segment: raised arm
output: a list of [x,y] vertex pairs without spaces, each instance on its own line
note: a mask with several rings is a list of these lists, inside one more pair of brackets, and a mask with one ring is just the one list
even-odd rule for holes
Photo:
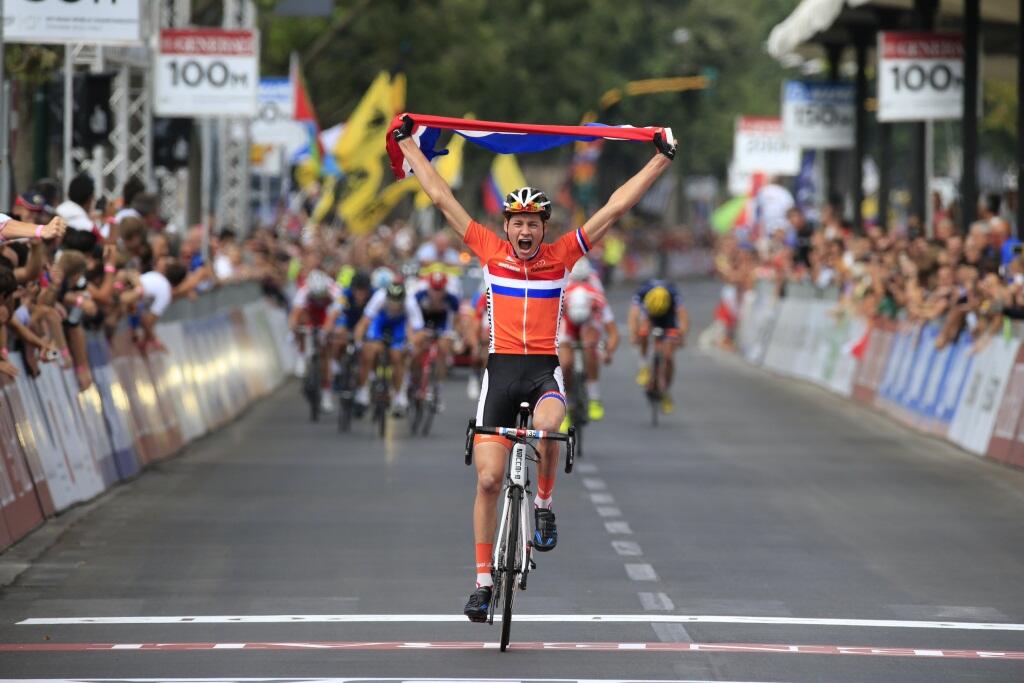
[[455,198],[451,189],[411,138],[413,122],[407,115],[403,120],[403,125],[394,131],[394,137],[411,167],[414,175],[429,198],[444,215],[448,223],[460,236],[464,236],[471,220],[470,215]]
[[654,157],[635,175],[615,191],[604,206],[586,221],[582,229],[589,243],[593,245],[601,240],[609,228],[641,199],[660,176],[670,166],[675,155],[676,145],[669,132],[667,139],[663,139],[659,133],[655,138],[655,144],[658,150]]

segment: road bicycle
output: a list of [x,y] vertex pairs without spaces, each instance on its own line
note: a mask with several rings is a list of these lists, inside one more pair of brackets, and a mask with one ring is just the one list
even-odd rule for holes
[[393,369],[391,365],[391,336],[385,336],[382,340],[382,349],[378,352],[374,367],[374,375],[371,385],[371,402],[373,414],[373,421],[377,428],[379,436],[383,438],[386,430],[387,418],[391,405],[391,381]]
[[350,431],[353,415],[355,411],[355,405],[354,398],[357,387],[358,373],[358,348],[353,342],[349,342],[346,346],[344,354],[341,359],[338,370],[335,376],[334,389],[338,399],[338,431],[342,433]]
[[569,398],[569,404],[567,408],[571,423],[575,428],[575,456],[583,458],[583,429],[589,422],[589,394],[587,388],[587,378],[585,368],[585,346],[581,340],[576,340],[572,342],[573,354],[573,360]]
[[520,403],[517,427],[477,426],[474,418],[469,421],[466,437],[465,463],[468,467],[472,462],[473,444],[475,435],[498,435],[512,440],[513,444],[509,452],[498,527],[494,542],[493,569],[494,585],[489,606],[487,623],[493,624],[495,608],[501,603],[501,651],[506,651],[509,641],[515,590],[526,590],[529,572],[537,567],[532,557],[533,528],[530,502],[532,493],[527,461],[537,462],[540,454],[533,442],[541,440],[562,441],[566,443],[565,472],[570,473],[573,468],[575,453],[575,427],[570,427],[568,433],[553,432],[529,428],[531,414],[529,403]]
[[410,385],[410,394],[411,414],[410,429],[412,434],[428,435],[432,426],[433,420],[440,407],[440,383],[437,378],[436,368],[440,352],[437,334],[435,330],[428,330],[428,345],[417,366],[415,375]]
[[652,360],[650,375],[646,389],[646,393],[651,412],[651,420],[652,426],[657,426],[666,390],[662,369],[666,361],[659,343],[666,335],[664,328],[656,327],[651,330],[650,336],[653,347]]
[[305,374],[303,378],[302,389],[310,408],[310,420],[314,422],[318,421],[321,408],[322,393],[321,378],[323,346],[319,330],[306,326],[300,326],[296,331],[296,335],[304,335],[303,353],[305,365]]

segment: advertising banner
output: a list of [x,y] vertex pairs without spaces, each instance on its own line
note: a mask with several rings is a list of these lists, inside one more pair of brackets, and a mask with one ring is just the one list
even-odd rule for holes
[[1024,466],[1024,454],[1017,447],[1016,435],[1024,428],[1024,348],[1018,352],[1016,363],[1012,370],[1002,403],[999,409],[988,450],[988,456],[1006,463]]
[[800,170],[800,149],[788,143],[783,129],[782,120],[778,118],[758,117],[739,117],[736,122],[734,138],[733,158],[737,173],[762,173],[774,175],[796,175]]
[[140,44],[142,39],[141,18],[141,0],[3,0],[3,23],[4,41],[14,43],[50,44],[84,43],[126,45]]
[[154,111],[157,116],[176,117],[253,117],[257,115],[257,99],[259,79],[258,56],[258,34],[250,30],[226,30],[207,28],[191,29],[165,29],[161,31],[154,75]]
[[853,84],[809,81],[786,81],[782,88],[782,113],[783,127],[787,142],[794,147],[809,149],[852,149],[855,141],[855,89]]
[[878,37],[878,120],[884,122],[913,121],[962,118],[963,105],[963,37],[957,33],[901,32],[879,32]]

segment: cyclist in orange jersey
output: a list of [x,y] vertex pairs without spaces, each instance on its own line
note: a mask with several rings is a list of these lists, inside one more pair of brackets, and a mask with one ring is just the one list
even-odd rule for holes
[[[410,136],[415,124],[408,116],[393,134],[422,188],[483,265],[490,326],[489,356],[476,414],[478,426],[512,426],[521,401],[533,406],[533,427],[556,432],[565,414],[564,387],[556,349],[563,291],[571,267],[601,239],[612,224],[637,203],[671,163],[675,153],[675,142],[656,135],[657,154],[632,178],[614,192],[606,204],[579,228],[548,244],[543,243],[552,205],[543,192],[526,186],[507,195],[504,207],[504,240],[471,218]],[[473,516],[476,551],[476,587],[463,611],[472,622],[486,621],[493,583],[491,566],[497,506],[510,444],[506,439],[479,435],[473,452],[478,476]],[[558,444],[545,441],[540,444],[533,547],[539,551],[550,551],[557,543],[557,531],[551,505],[558,459]]]

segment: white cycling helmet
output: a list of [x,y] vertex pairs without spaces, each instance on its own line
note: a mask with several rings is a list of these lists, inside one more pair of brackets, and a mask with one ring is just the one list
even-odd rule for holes
[[590,292],[584,289],[573,289],[569,294],[566,301],[566,313],[569,320],[576,325],[581,325],[585,323],[590,319],[593,309],[593,301]]
[[586,257],[581,257],[576,263],[572,269],[570,275],[571,280],[579,282],[585,282],[593,275],[594,271],[593,267]]
[[313,298],[328,298],[334,281],[325,273],[318,269],[314,269],[308,275],[305,284],[308,295]]
[[389,269],[383,266],[375,269],[371,275],[371,286],[376,290],[387,288],[394,280],[394,273]]

